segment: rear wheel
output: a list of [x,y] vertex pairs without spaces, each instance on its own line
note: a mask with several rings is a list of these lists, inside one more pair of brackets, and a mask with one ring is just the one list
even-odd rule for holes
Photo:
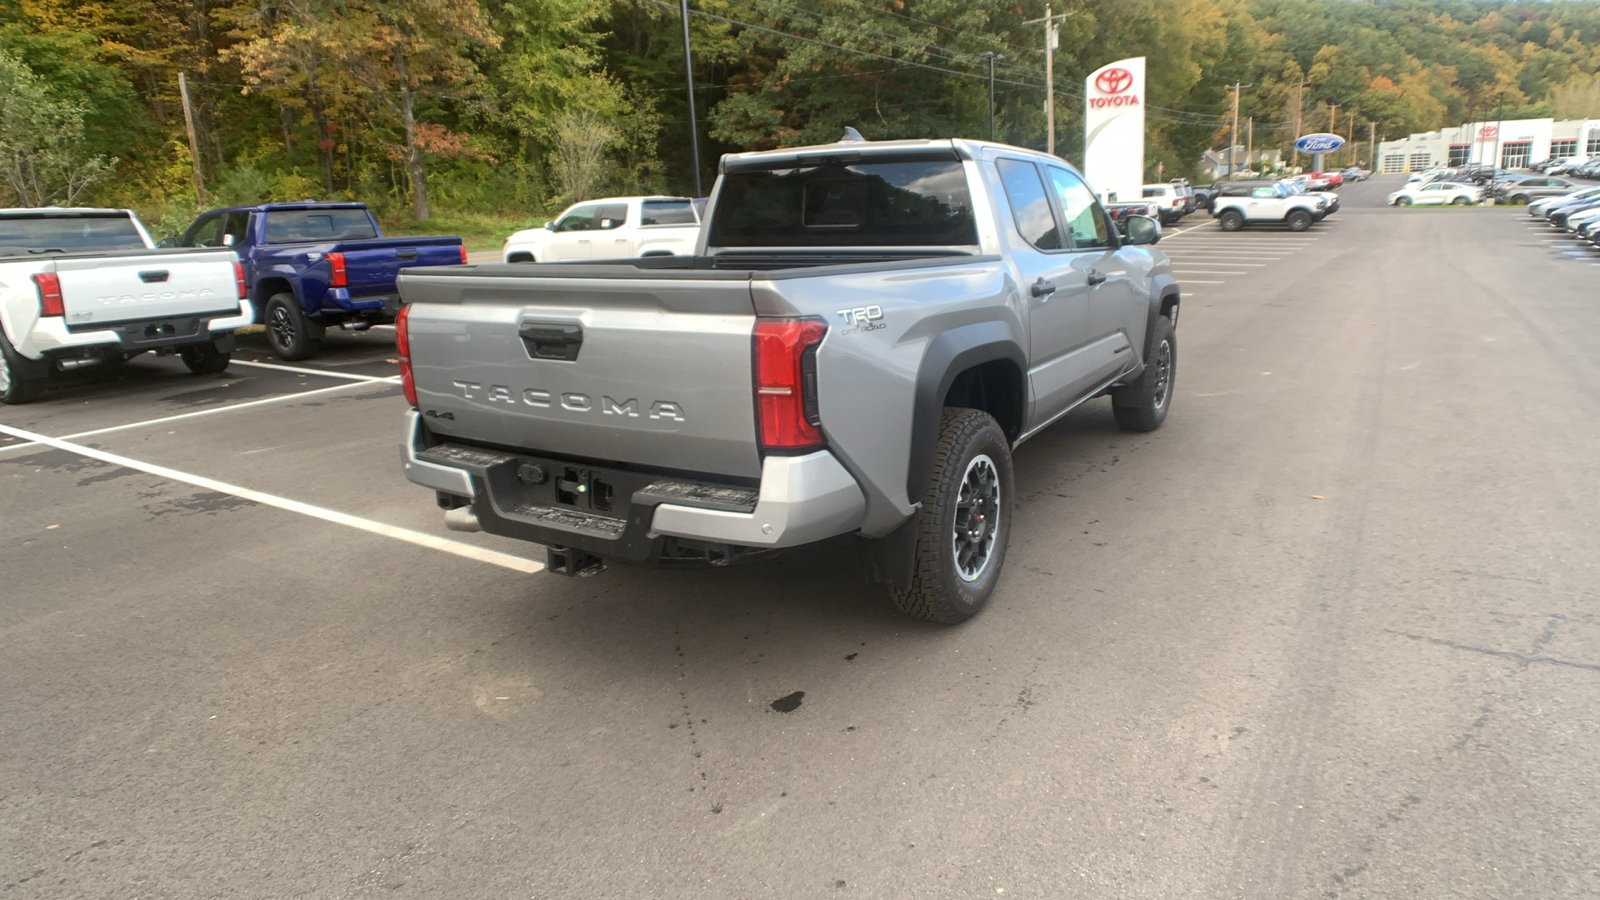
[[205,343],[179,348],[179,355],[186,367],[195,375],[208,375],[221,373],[227,368],[231,359],[231,353],[219,351],[215,343]]
[[1307,212],[1303,210],[1293,210],[1288,215],[1285,220],[1289,230],[1296,232],[1302,232],[1308,229],[1312,223],[1312,216]]
[[1471,205],[1471,200],[1464,196],[1458,196],[1452,200],[1452,205],[1459,206],[1467,206]]
[[935,454],[935,465],[915,520],[916,540],[913,581],[908,588],[890,588],[891,601],[902,613],[941,624],[959,624],[983,610],[997,585],[1007,547],[1013,479],[1009,442],[997,422],[984,411],[962,408],[945,408]]
[[1412,206],[1412,200],[1408,197],[1400,197],[1395,201],[1395,205],[1400,206]]
[[323,336],[323,328],[310,321],[301,310],[293,295],[288,293],[280,293],[272,296],[267,302],[263,317],[269,342],[275,354],[285,361],[298,361],[308,359],[316,353]]
[[1222,230],[1228,232],[1233,232],[1242,229],[1244,222],[1244,217],[1237,210],[1224,210],[1219,216],[1219,224]]
[[1523,194],[1517,194],[1509,197],[1509,202],[1513,205],[1524,205],[1528,203],[1529,197]]
[[0,331],[0,404],[18,405],[33,402],[42,394],[45,384],[43,367],[17,352],[4,333]]

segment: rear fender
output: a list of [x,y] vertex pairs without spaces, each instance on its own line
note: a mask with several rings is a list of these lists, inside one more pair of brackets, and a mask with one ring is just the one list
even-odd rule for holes
[[[1027,357],[1008,324],[1001,321],[989,321],[971,324],[942,332],[929,343],[918,370],[914,396],[914,407],[909,452],[907,492],[913,502],[919,501],[931,476],[945,400],[957,376],[962,372],[985,363],[1002,360],[1012,363],[1021,375],[1026,389]],[[1013,428],[1008,428],[1007,438],[1014,442],[1020,435],[1022,424],[1019,420]]]

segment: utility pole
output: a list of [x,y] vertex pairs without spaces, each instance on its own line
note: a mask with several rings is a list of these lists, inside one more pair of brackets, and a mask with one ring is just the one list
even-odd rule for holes
[[1253,87],[1253,84],[1246,85],[1236,82],[1233,89],[1232,122],[1229,152],[1229,180],[1236,180],[1237,176],[1236,169],[1236,153],[1238,128],[1239,94],[1243,87]]
[[997,61],[1004,60],[1004,56],[991,51],[987,51],[980,56],[988,61],[988,140],[993,141],[995,137],[995,104],[994,91],[995,65]]
[[1335,125],[1336,120],[1337,104],[1330,104],[1329,133],[1333,133],[1336,134]]
[[1054,154],[1055,132],[1053,65],[1053,52],[1058,42],[1057,21],[1069,17],[1073,13],[1052,14],[1051,6],[1047,4],[1044,18],[1025,21],[1023,25],[1044,23],[1045,29],[1046,79],[1046,93],[1047,153]]
[[1247,119],[1247,149],[1245,161],[1247,167],[1252,168],[1253,175],[1253,166],[1251,162],[1251,158],[1253,153],[1253,116]]
[[1371,167],[1373,171],[1377,171],[1376,138],[1376,133],[1375,131],[1376,123],[1369,121],[1369,158],[1375,164]]
[[207,204],[199,156],[191,101],[187,86],[185,73],[180,72],[178,77],[181,98],[185,119],[188,141],[191,152],[191,158],[199,208],[204,209]]
[[[1303,99],[1303,89],[1308,83],[1304,81],[1300,81],[1293,84],[1296,89],[1296,107],[1294,125],[1294,139],[1299,140],[1302,123]],[[1298,148],[1292,148],[1291,166],[1298,166]]]
[[685,66],[689,124],[692,157],[694,196],[698,198],[702,195],[701,184],[700,159],[698,142],[689,24],[689,13],[686,0],[680,0],[680,9],[682,25],[682,36]]

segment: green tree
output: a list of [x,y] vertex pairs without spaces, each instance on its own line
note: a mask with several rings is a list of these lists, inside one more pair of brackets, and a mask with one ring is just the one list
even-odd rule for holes
[[89,153],[83,146],[83,110],[78,106],[53,100],[42,83],[25,64],[6,51],[0,49],[0,172],[10,196],[7,203],[27,207],[39,207],[55,202],[73,206],[90,187],[109,173],[117,161]]

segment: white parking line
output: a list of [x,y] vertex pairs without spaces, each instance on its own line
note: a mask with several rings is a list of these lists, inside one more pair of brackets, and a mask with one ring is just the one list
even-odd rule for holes
[[1260,263],[1242,262],[1235,260],[1218,260],[1215,264],[1197,261],[1192,262],[1174,261],[1174,268],[1190,268],[1220,266],[1254,268],[1267,267],[1268,263]]
[[295,373],[321,376],[367,382],[382,382],[396,384],[401,383],[398,376],[383,377],[340,372],[321,369],[306,368],[240,360],[233,360],[231,364],[236,365]]
[[[72,440],[211,415],[275,403],[290,401],[331,392],[365,386],[368,382],[355,382],[295,393],[276,396],[191,412],[65,435],[59,440]],[[29,443],[0,445],[0,452],[36,445]]]
[[281,509],[432,549],[530,574],[544,570],[542,563],[493,550],[319,507],[313,505],[122,456],[108,452],[0,424],[0,432],[32,442],[100,461]]
[[1193,251],[1182,251],[1168,252],[1166,256],[1173,257],[1219,259],[1265,260],[1272,261],[1283,259],[1283,256],[1269,256],[1251,255],[1236,253],[1227,253],[1199,250]]
[[[1227,283],[1222,281],[1206,281],[1200,280],[1182,279],[1180,282],[1180,287],[1185,284],[1195,284],[1220,285]],[[1209,274],[1216,274],[1214,273],[1206,273]]]
[[1243,276],[1251,273],[1240,271],[1225,271],[1203,270],[1175,270],[1173,274],[1181,280],[1187,271],[1191,271],[1195,274],[1209,276]]

